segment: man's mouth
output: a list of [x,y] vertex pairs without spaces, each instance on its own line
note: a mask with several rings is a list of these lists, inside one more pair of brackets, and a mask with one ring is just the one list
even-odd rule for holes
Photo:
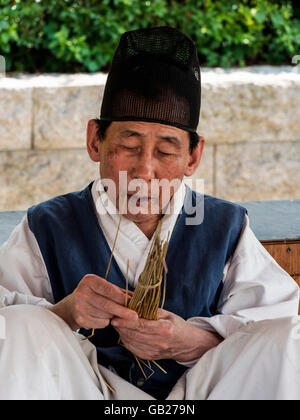
[[132,199],[133,196],[134,198],[134,202],[135,202],[137,206],[142,206],[150,203],[152,199],[151,197],[143,196],[138,197],[134,195],[128,195],[128,200]]
[[142,206],[147,205],[151,202],[151,198],[149,197],[140,197],[142,198],[138,198],[138,200],[136,202],[137,206]]
[[[128,194],[127,197],[129,202],[130,202],[138,207],[143,207],[149,205],[150,203],[154,203],[158,201],[158,198],[149,196],[138,196],[135,194]],[[135,198],[132,198],[133,197]],[[131,200],[133,201],[130,201]]]

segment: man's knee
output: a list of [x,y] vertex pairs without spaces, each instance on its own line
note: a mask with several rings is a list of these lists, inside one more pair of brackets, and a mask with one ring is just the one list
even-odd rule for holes
[[298,346],[300,346],[300,316],[289,317],[285,317],[273,319],[268,319],[255,322],[242,329],[242,331],[249,333],[253,338],[253,340],[256,340],[262,343],[265,341],[266,345],[272,346],[274,344],[284,347],[288,344],[293,343]]
[[[102,398],[99,389],[99,381],[91,366],[89,360],[81,347],[82,339],[78,335],[73,333],[69,326],[59,317],[44,307],[27,305],[15,305],[0,309],[0,317],[6,321],[6,339],[0,339],[0,398],[9,399],[75,399]],[[84,341],[84,345],[92,344]]]
[[54,340],[55,335],[62,334],[71,331],[66,323],[46,308],[45,307],[30,305],[13,305],[0,309],[0,324],[4,337],[3,338],[7,341],[13,340],[16,346],[19,341],[33,342],[40,345],[43,341],[45,346]]

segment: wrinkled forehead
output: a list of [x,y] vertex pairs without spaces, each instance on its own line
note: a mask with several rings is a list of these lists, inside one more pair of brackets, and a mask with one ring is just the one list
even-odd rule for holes
[[136,135],[142,138],[157,137],[157,138],[166,137],[172,137],[176,138],[181,141],[188,139],[188,132],[177,127],[171,126],[165,124],[149,122],[137,121],[113,121],[110,126],[110,132],[122,136],[132,136]]

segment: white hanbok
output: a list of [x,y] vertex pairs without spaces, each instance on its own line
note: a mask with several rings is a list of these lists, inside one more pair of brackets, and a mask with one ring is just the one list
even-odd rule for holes
[[[168,399],[300,399],[299,373],[300,369],[300,324],[298,317],[299,290],[297,284],[276,262],[259,242],[250,228],[249,219],[246,214],[242,232],[235,252],[224,268],[223,287],[218,306],[219,314],[210,318],[196,317],[187,321],[197,326],[220,334],[225,340],[218,346],[210,350],[199,359],[184,363],[189,368],[170,393]],[[66,323],[48,309],[54,302],[50,282],[40,249],[25,217],[12,233],[9,239],[0,249],[0,399],[86,399],[145,400],[154,398],[97,363],[96,349],[89,341],[70,329]],[[121,270],[125,275],[127,262],[130,258],[129,282],[134,287],[142,270],[152,243],[134,223],[123,217],[114,256]],[[108,243],[112,247],[119,217],[102,186],[101,181],[97,179],[92,186],[92,194],[99,223]],[[172,233],[185,196],[185,186],[183,182],[169,204],[173,211],[163,217],[162,238],[166,239],[168,232]],[[109,391],[107,383],[114,388],[115,393]]]

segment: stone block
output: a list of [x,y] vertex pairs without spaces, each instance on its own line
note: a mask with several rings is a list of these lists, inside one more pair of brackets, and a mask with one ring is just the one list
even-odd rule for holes
[[217,146],[216,155],[216,196],[232,201],[249,201],[272,200],[300,199],[300,142],[282,142],[278,143],[270,142],[264,143],[242,143]]
[[85,147],[86,139],[86,129],[88,120],[99,116],[101,100],[103,92],[103,87],[95,86],[65,86],[61,87],[42,87],[34,89],[33,98],[34,126],[34,149],[54,149],[81,148]]
[[33,205],[58,195],[82,189],[98,176],[99,170],[99,164],[92,162],[85,150],[71,150],[37,151],[32,150],[28,151],[0,152],[0,183],[1,187],[0,202],[0,210],[24,210]]
[[29,88],[19,88],[15,86],[14,88],[0,86],[0,150],[12,150],[29,149],[31,148],[32,134],[32,90]]
[[218,144],[239,142],[243,141],[252,142],[270,141],[274,142],[283,141],[294,141],[300,139],[300,121],[298,114],[300,91],[300,71],[293,72],[291,67],[278,68],[267,66],[263,66],[258,68],[222,70],[223,69],[202,71],[202,99],[201,116],[198,131],[211,143]]

